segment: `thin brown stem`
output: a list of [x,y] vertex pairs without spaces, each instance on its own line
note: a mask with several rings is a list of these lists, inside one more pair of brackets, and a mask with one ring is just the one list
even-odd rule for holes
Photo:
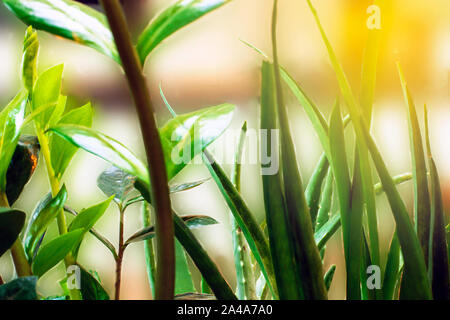
[[120,208],[119,236],[118,255],[118,256],[116,260],[116,270],[115,291],[115,300],[119,300],[120,298],[121,279],[122,267],[123,255],[125,250],[124,239],[124,212],[123,208]]
[[156,240],[157,244],[157,263],[155,293],[155,299],[174,299],[175,265],[174,226],[171,210],[171,205],[164,156],[151,101],[147,85],[137,53],[132,43],[131,38],[122,8],[118,0],[101,0],[107,18],[117,47],[133,98],[140,123],[141,131],[145,148],[150,177],[152,184],[150,192],[155,211]]

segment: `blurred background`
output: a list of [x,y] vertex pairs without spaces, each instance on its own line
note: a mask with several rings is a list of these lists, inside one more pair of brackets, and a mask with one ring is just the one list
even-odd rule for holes
[[[160,82],[170,104],[180,113],[226,102],[234,103],[238,107],[231,128],[238,129],[246,119],[251,128],[258,128],[261,56],[243,44],[240,39],[248,41],[267,53],[271,52],[269,37],[272,0],[235,0],[209,14],[164,41],[151,55],[145,69],[160,125],[171,118],[159,96],[158,87]],[[395,62],[401,63],[422,123],[424,102],[429,107],[432,150],[439,170],[448,219],[450,204],[450,117],[450,6],[448,0],[398,0],[388,1],[392,15],[381,15],[381,26],[385,35],[381,46],[374,108],[373,133],[392,174],[400,174],[411,170],[406,112]],[[114,61],[90,49],[39,31],[40,49],[39,68],[40,72],[55,64],[65,63],[63,93],[69,96],[69,105],[74,108],[92,100],[95,110],[94,127],[122,142],[144,159],[138,123],[123,74]],[[335,77],[315,23],[305,1],[283,0],[280,4],[278,29],[280,60],[327,116],[334,100],[339,93]],[[314,1],[324,27],[353,87],[355,94],[359,92],[361,61],[367,35],[366,19],[370,16],[365,12],[372,1],[366,0]],[[174,207],[182,214],[208,214],[220,221],[219,225],[205,227],[195,231],[231,284],[235,284],[228,210],[215,184],[210,181],[195,189],[173,196]],[[21,85],[19,75],[23,35],[26,27],[0,4],[0,106],[5,106]],[[63,179],[69,190],[69,205],[78,211],[106,198],[96,186],[96,178],[109,164],[79,150]],[[286,95],[302,175],[306,184],[321,153],[320,143],[302,109],[291,94]],[[122,299],[151,299],[145,268],[143,245],[135,243],[127,249],[124,260]],[[108,251],[89,234],[81,247],[80,261],[86,268],[97,270],[106,289],[112,294],[114,279],[114,262]],[[246,164],[243,169],[242,194],[260,221],[264,214],[260,174],[258,164]],[[124,4],[135,37],[151,17],[171,2],[162,0],[125,0]],[[330,292],[330,299],[345,298],[345,273],[342,250],[338,233],[326,248],[325,269],[334,262],[338,266]],[[49,188],[43,163],[15,206],[30,213]],[[379,197],[379,223],[382,231],[380,240],[384,251],[389,242],[394,228],[392,215],[384,197]],[[116,244],[118,240],[118,211],[112,204],[95,228]],[[52,295],[60,293],[58,281],[65,275],[61,265],[49,272],[38,282],[41,294]],[[190,165],[170,183],[185,182],[210,176],[202,165]],[[131,206],[126,215],[126,238],[141,227],[140,206]],[[5,279],[13,277],[13,269],[8,256],[0,258],[0,272]],[[412,185],[407,183],[399,187],[412,215]],[[57,232],[54,225],[49,232],[48,239]]]

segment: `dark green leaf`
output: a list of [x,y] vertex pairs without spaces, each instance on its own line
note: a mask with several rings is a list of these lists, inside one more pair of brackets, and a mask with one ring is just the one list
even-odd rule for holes
[[[188,228],[192,229],[208,225],[216,224],[219,222],[212,217],[201,215],[189,215],[181,217],[184,222]],[[126,242],[126,244],[137,242],[144,240],[153,238],[155,235],[155,231],[154,226],[149,226],[138,231],[131,236]]]
[[65,186],[63,186],[55,197],[52,198],[50,193],[38,204],[31,217],[25,234],[24,243],[25,251],[30,261],[33,260],[40,242],[41,238],[49,225],[56,217],[61,209],[62,209],[67,198],[67,192]]
[[432,284],[432,291],[434,299],[441,300],[449,300],[450,296],[449,262],[448,251],[448,244],[446,240],[445,219],[445,215],[439,176],[437,170],[436,165],[432,156],[428,124],[428,111],[425,105],[424,111],[425,117],[426,142],[428,158],[430,170],[431,184],[431,216],[430,231],[431,235],[430,240],[430,254],[428,262],[429,273]]
[[5,284],[0,286],[0,300],[37,300],[37,294],[36,289],[37,277],[33,276],[28,277],[22,277],[11,281]]
[[193,282],[191,273],[188,266],[185,252],[182,246],[177,239],[175,242],[175,251],[176,255],[175,257],[176,261],[175,288],[175,295],[190,292],[194,292],[195,288]]
[[[278,169],[274,174],[262,174],[265,209],[268,232],[273,264],[279,297],[281,299],[299,299],[302,297],[295,266],[293,251],[288,234],[288,224],[287,215],[281,180],[281,176]],[[273,139],[276,137],[275,133],[278,128],[277,122],[276,105],[274,93],[274,84],[273,69],[271,65],[264,61],[262,68],[261,107],[261,129],[266,131],[261,136],[262,155],[270,156],[273,162],[266,164],[262,164],[262,171],[266,167],[277,165],[280,161],[278,151],[278,139]],[[273,141],[276,141],[276,145],[272,146]]]
[[398,281],[400,280],[400,245],[397,234],[395,231],[389,249],[388,258],[386,264],[385,273],[383,283],[383,298],[386,300],[393,300],[394,296],[394,291]]
[[84,229],[78,229],[59,236],[43,246],[38,252],[32,263],[32,270],[33,274],[40,277],[66,257],[67,254],[71,252],[80,241],[82,236],[84,232]]
[[81,274],[81,293],[84,300],[110,300],[109,296],[98,280],[89,272],[79,265]]
[[183,294],[179,294],[175,296],[175,300],[217,300],[215,296],[213,294],[197,293],[187,293]]
[[[70,143],[59,136],[55,135],[52,135],[50,143],[51,160],[51,164],[54,170],[55,175],[57,179],[61,179],[71,160],[75,154],[78,148],[77,148]],[[90,103],[83,106],[70,111],[57,121],[57,125],[71,124],[89,127],[92,125],[93,110]]]
[[176,2],[165,9],[154,17],[149,24],[141,34],[138,40],[137,49],[142,64],[144,64],[146,58],[155,47],[166,38],[178,30],[196,20],[207,13],[230,1],[231,0],[177,0]]
[[2,256],[14,243],[18,237],[23,227],[25,222],[26,214],[21,211],[7,208],[0,207],[0,256]]
[[26,184],[28,182],[35,170],[38,162],[39,156],[40,146],[36,137],[34,136],[22,136],[19,140],[8,168],[6,178],[7,182],[6,187],[6,194],[8,199],[9,205],[12,205],[18,198]]
[[6,179],[7,171],[17,145],[20,135],[21,128],[24,121],[25,112],[27,97],[27,92],[24,90],[17,94],[13,100],[0,112],[0,190],[1,192],[5,192],[6,188]]
[[6,6],[20,19],[25,23],[34,27],[90,47],[110,57],[120,64],[120,59],[110,30],[105,16],[101,13],[87,6],[75,1],[65,0],[3,0]]

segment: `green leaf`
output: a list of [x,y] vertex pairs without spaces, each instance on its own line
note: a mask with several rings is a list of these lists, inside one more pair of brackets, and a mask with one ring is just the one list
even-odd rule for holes
[[170,191],[171,193],[175,193],[189,190],[201,185],[206,182],[210,180],[210,178],[206,178],[186,183],[177,184],[169,186]]
[[17,210],[1,207],[0,208],[0,257],[12,246],[18,237],[24,225],[26,216],[24,212]]
[[333,280],[336,268],[336,265],[332,264],[334,265],[331,265],[327,272],[325,274],[324,279],[325,285],[328,291],[330,291],[329,290],[331,286],[332,280]]
[[31,111],[34,111],[51,106],[35,117],[35,123],[38,130],[45,130],[50,122],[50,119],[58,104],[60,98],[62,75],[64,66],[61,64],[50,68],[40,75],[36,82],[32,95]]
[[400,244],[398,239],[397,232],[395,232],[392,238],[391,243],[389,249],[388,258],[386,264],[385,272],[382,289],[383,289],[383,298],[386,300],[393,300],[394,296],[394,291],[397,284],[400,279]]
[[206,149],[203,154],[203,160],[229,207],[236,221],[243,232],[249,246],[264,276],[271,287],[271,291],[274,293],[274,287],[275,281],[273,268],[269,246],[268,242],[262,230],[247,205],[221,167],[210,153]]
[[82,236],[85,231],[84,229],[78,229],[59,236],[43,246],[38,252],[32,264],[32,270],[33,274],[40,277],[57,264],[62,260],[63,260],[66,255],[72,251],[79,242]]
[[23,190],[26,184],[30,179],[34,172],[38,163],[40,146],[36,137],[32,136],[23,135],[19,140],[8,168],[6,179],[6,193],[9,205],[11,205],[16,201]]
[[30,261],[33,260],[42,237],[48,226],[56,217],[60,209],[62,209],[67,198],[67,191],[64,184],[56,196],[52,198],[50,194],[45,197],[38,205],[34,211],[29,221],[25,235],[24,242],[25,251]]
[[329,214],[330,216],[333,195],[333,191],[334,177],[332,172],[332,168],[329,168],[325,181],[325,186],[324,184],[323,190],[320,197],[320,202],[317,216],[317,220],[315,226],[315,231],[319,230],[329,219]]
[[223,104],[221,105],[205,108],[189,113],[180,115],[168,121],[160,130],[160,135],[165,158],[168,177],[170,179],[185,167],[194,156],[200,153],[210,144],[221,135],[230,124],[235,106],[230,104]]
[[191,293],[196,291],[193,283],[192,276],[187,263],[186,255],[182,246],[177,239],[175,241],[175,249],[176,257],[175,255],[176,263],[175,286],[175,294]]
[[17,94],[13,100],[0,112],[0,188],[0,192],[6,192],[6,177],[8,168],[20,137],[20,132],[24,119],[27,97],[27,92],[24,90]]
[[361,127],[374,163],[386,194],[396,222],[397,232],[404,260],[405,272],[407,272],[411,291],[407,294],[412,298],[417,299],[431,299],[431,288],[428,280],[425,262],[420,244],[415,232],[404,203],[401,198],[396,188],[393,180],[388,171],[379,151],[364,124],[364,120],[360,118]]
[[109,296],[98,280],[89,272],[79,265],[80,269],[81,283],[81,293],[84,300],[110,300]]
[[137,46],[137,50],[142,64],[144,64],[146,58],[156,46],[173,33],[185,26],[198,19],[207,13],[217,8],[230,1],[231,0],[178,0],[155,16],[141,34],[138,40]]
[[431,147],[429,135],[428,120],[428,111],[425,105],[424,111],[425,119],[426,142],[431,181],[431,209],[430,242],[428,262],[429,273],[431,281],[433,297],[438,300],[449,300],[450,296],[449,261],[448,252],[448,244],[446,240],[445,219],[445,215],[439,177],[435,163],[431,153]]
[[[211,259],[203,247],[190,230],[186,223],[173,210],[174,228],[175,236],[182,245],[193,261],[217,298],[223,300],[235,300],[237,299],[233,292],[214,262]],[[150,205],[151,201],[148,191],[150,186],[137,183],[136,187],[142,194],[142,195]]]
[[31,93],[37,78],[37,60],[39,48],[39,42],[37,38],[37,33],[31,26],[27,28],[25,36],[23,45],[22,68],[22,81],[27,91]]
[[[59,136],[53,134],[50,141],[51,164],[55,172],[56,179],[61,179],[71,160],[78,149],[74,146]],[[71,124],[89,127],[92,125],[93,110],[90,103],[83,106],[70,111],[58,120],[57,125]]]
[[[76,216],[69,226],[68,230],[69,232],[74,231],[78,229],[83,229],[83,235],[91,230],[91,229],[95,224],[101,217],[105,212],[109,206],[113,198],[112,195],[111,197],[102,202],[101,202],[86,209],[81,210]],[[78,249],[82,239],[80,239],[80,243],[76,247],[74,251],[74,256],[76,259],[77,255]]]
[[315,225],[317,216],[318,215],[320,198],[322,193],[322,185],[328,173],[329,166],[329,162],[325,154],[322,154],[316,167],[312,175],[305,191],[306,202],[307,202],[310,212],[311,216],[312,224]]
[[[262,178],[266,219],[273,265],[279,297],[281,299],[298,299],[302,298],[299,281],[296,272],[293,249],[288,234],[288,221],[280,173],[278,170],[273,174],[262,174]],[[273,166],[275,161],[279,164],[278,143],[276,139],[276,144],[272,150],[272,142],[276,136],[274,130],[278,130],[275,98],[274,93],[274,84],[273,69],[271,65],[264,61],[262,68],[261,101],[261,129],[266,131],[264,135],[261,135],[261,152],[271,156],[272,163],[265,164],[261,164],[263,171],[265,166]]]
[[149,181],[147,169],[143,162],[136,157],[133,153],[122,144],[114,139],[92,129],[86,127],[75,125],[59,125],[49,129],[62,137],[74,145],[83,149],[88,152],[93,154],[101,158],[119,168],[137,177],[143,181],[148,183]]
[[[192,229],[204,226],[216,224],[219,222],[212,217],[201,215],[188,215],[186,216],[182,216],[181,218],[189,229]],[[138,231],[128,238],[128,239],[124,244],[128,244],[145,240],[153,238],[155,235],[155,231],[154,226],[150,226],[142,229]]]
[[92,48],[110,57],[120,64],[120,59],[110,30],[105,16],[101,13],[87,6],[75,1],[65,0],[3,0],[4,4],[20,19],[25,23],[39,29],[74,41]]
[[22,277],[11,281],[7,283],[0,286],[0,300],[37,300],[37,296],[36,287],[38,277],[33,276],[28,277]]
[[126,199],[129,194],[134,188],[134,184],[136,180],[136,177],[117,168],[113,166],[106,170],[101,173],[97,180],[97,185],[102,192],[107,196],[114,196],[114,201],[119,204],[122,204]]
[[424,256],[427,263],[430,233],[430,210],[431,212],[430,196],[428,188],[428,184],[427,171],[421,133],[414,103],[402,71],[400,65],[397,64],[398,71],[403,91],[405,102],[407,109],[409,130],[410,146],[414,191],[414,209],[416,228],[418,237],[421,244]]
[[338,212],[337,214],[333,215],[323,226],[316,231],[314,235],[315,241],[319,250],[320,250],[324,247],[326,243],[334,234],[337,231],[341,225],[341,216]]

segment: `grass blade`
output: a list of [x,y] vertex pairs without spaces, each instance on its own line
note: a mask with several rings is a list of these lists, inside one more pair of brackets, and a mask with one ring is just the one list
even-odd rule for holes
[[388,171],[379,151],[371,137],[367,129],[364,125],[364,120],[360,119],[361,127],[374,163],[386,194],[396,222],[397,232],[403,255],[405,270],[407,270],[410,288],[409,296],[415,299],[431,299],[430,285],[428,280],[425,262],[419,240],[416,235],[405,206],[396,188],[393,180]]
[[386,264],[385,273],[383,283],[383,298],[386,300],[394,300],[394,292],[396,285],[399,280],[400,276],[400,244],[398,239],[397,232],[395,232],[392,238],[389,250],[387,263]]
[[427,171],[421,133],[414,103],[411,94],[409,90],[401,68],[399,64],[397,64],[398,71],[403,91],[405,102],[407,108],[409,132],[412,168],[414,191],[414,204],[415,224],[418,237],[427,263],[430,234],[430,211],[431,207],[430,200],[430,196],[428,188],[428,184]]
[[432,291],[434,299],[443,300],[449,300],[450,296],[449,264],[448,259],[448,251],[446,239],[445,219],[440,182],[435,162],[432,157],[428,125],[428,112],[426,106],[424,111],[425,117],[426,141],[428,158],[430,170],[431,184],[431,212],[430,245],[429,249],[430,253],[429,258],[429,272],[432,284]]
[[302,181],[298,167],[285,103],[284,103],[278,59],[276,30],[277,22],[277,12],[278,0],[274,0],[272,19],[272,35],[273,63],[277,109],[280,127],[280,147],[282,174],[283,179],[285,196],[291,239],[299,275],[302,280],[304,298],[318,300],[327,299],[327,292],[323,278],[323,268],[318,249],[314,240],[313,229],[308,207],[306,203]]
[[324,281],[328,292],[329,288],[330,289],[332,281],[333,280],[336,268],[336,265],[331,265],[331,266],[326,273],[324,277]]
[[[280,299],[298,299],[302,298],[301,287],[295,271],[296,270],[292,247],[288,233],[288,221],[280,173],[278,169],[274,174],[269,174],[262,172],[262,177],[264,201],[268,234],[278,291]],[[265,135],[261,134],[261,152],[271,156],[271,158],[278,162],[278,150],[279,146],[276,131],[278,128],[277,121],[275,97],[273,93],[274,87],[273,66],[266,62],[263,62],[262,71],[261,100],[261,130],[265,130]],[[273,162],[266,164],[262,164],[262,171],[267,166],[272,166]],[[274,139],[277,143],[272,150]]]

